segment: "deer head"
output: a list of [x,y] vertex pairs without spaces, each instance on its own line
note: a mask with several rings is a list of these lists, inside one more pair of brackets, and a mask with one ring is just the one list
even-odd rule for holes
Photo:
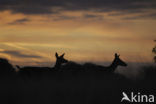
[[114,72],[117,67],[120,66],[127,66],[127,64],[119,58],[120,54],[119,56],[116,52],[115,55],[113,56],[115,56],[114,60],[110,66],[109,67],[111,72]]
[[67,63],[69,61],[65,59],[64,58],[65,53],[60,56],[59,56],[57,52],[55,53],[56,59],[55,69],[56,67],[58,70],[63,63]]
[[118,57],[121,56],[116,53],[115,54],[115,56],[114,63],[118,66],[127,66],[127,64]]

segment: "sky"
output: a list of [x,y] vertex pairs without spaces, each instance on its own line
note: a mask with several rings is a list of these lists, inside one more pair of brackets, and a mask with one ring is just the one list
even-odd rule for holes
[[61,55],[61,54],[65,53],[65,58],[72,61],[81,62],[93,62],[97,63],[110,62],[114,59],[114,53],[119,53],[122,60],[126,62],[152,62],[153,55],[151,51],[155,44],[153,40],[156,39],[156,28],[155,30],[156,22],[156,0],[0,0],[0,57],[6,58],[15,64],[22,65],[39,65],[43,66],[50,65],[55,62],[55,52]]

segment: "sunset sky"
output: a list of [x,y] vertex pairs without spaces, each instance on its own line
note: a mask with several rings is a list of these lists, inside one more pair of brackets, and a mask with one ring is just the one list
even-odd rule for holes
[[121,54],[121,58],[127,62],[152,62],[152,58],[153,56],[151,51],[154,46],[154,39],[156,39],[156,0],[0,0],[0,57],[9,59],[12,63],[22,65],[49,65],[55,61],[55,55],[56,50],[59,54],[66,53],[65,57],[66,59],[78,62],[96,62],[94,63],[103,62],[108,62],[112,61],[116,52]]

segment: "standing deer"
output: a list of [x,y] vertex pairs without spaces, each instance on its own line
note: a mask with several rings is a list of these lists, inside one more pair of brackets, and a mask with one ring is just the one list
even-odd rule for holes
[[59,57],[57,51],[55,54],[56,58],[56,62],[54,66],[54,67],[49,68],[51,67],[36,67],[28,66],[21,68],[20,66],[16,65],[17,68],[21,70],[27,70],[27,69],[31,70],[34,69],[32,70],[38,69],[36,70],[42,69],[46,69],[44,70],[49,69],[57,69],[55,70],[60,69],[61,65],[68,62],[68,60],[64,59],[64,57],[65,53],[60,56]]
[[126,67],[128,65],[118,57],[121,56],[116,54],[118,53],[115,53],[114,57],[115,55],[115,57],[111,65],[107,67],[104,67],[110,71],[110,72],[114,72],[118,66],[122,66]]
[[112,63],[113,64],[111,64],[108,66],[102,66],[89,63],[84,64],[84,69],[88,71],[92,71],[90,70],[96,71],[100,71],[113,72],[117,69],[118,66],[125,66],[126,68],[127,64],[119,58],[120,54],[119,56],[116,52],[114,56],[115,56],[115,57]]
[[65,53],[60,56],[59,57],[57,51],[55,54],[56,58],[56,62],[54,68],[56,69],[60,69],[61,65],[68,62],[68,60],[64,59],[64,57]]
[[22,67],[21,69],[21,67],[17,65],[15,66],[19,69],[19,73],[22,74],[26,74],[30,76],[33,74],[36,75],[40,75],[44,73],[42,72],[56,71],[60,69],[62,64],[66,63],[69,61],[65,59],[64,58],[65,53],[60,56],[59,56],[57,52],[55,54],[56,58],[56,62],[54,67],[34,67],[30,66]]

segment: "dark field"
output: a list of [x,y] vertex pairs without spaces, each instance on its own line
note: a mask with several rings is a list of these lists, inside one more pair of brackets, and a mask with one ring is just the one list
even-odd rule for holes
[[34,74],[29,76],[27,75],[19,75],[19,73],[13,73],[2,75],[1,73],[0,82],[0,104],[121,104],[122,93],[122,92],[126,92],[128,94],[131,92],[137,93],[139,92],[146,95],[151,94],[155,95],[156,93],[156,89],[155,91],[156,86],[155,81],[156,83],[156,70],[155,66],[150,66],[142,68],[145,74],[145,75],[143,79],[138,80],[134,80],[128,79],[125,77],[121,75],[113,73],[97,72],[78,72],[80,71],[74,72],[45,72],[41,74]]

